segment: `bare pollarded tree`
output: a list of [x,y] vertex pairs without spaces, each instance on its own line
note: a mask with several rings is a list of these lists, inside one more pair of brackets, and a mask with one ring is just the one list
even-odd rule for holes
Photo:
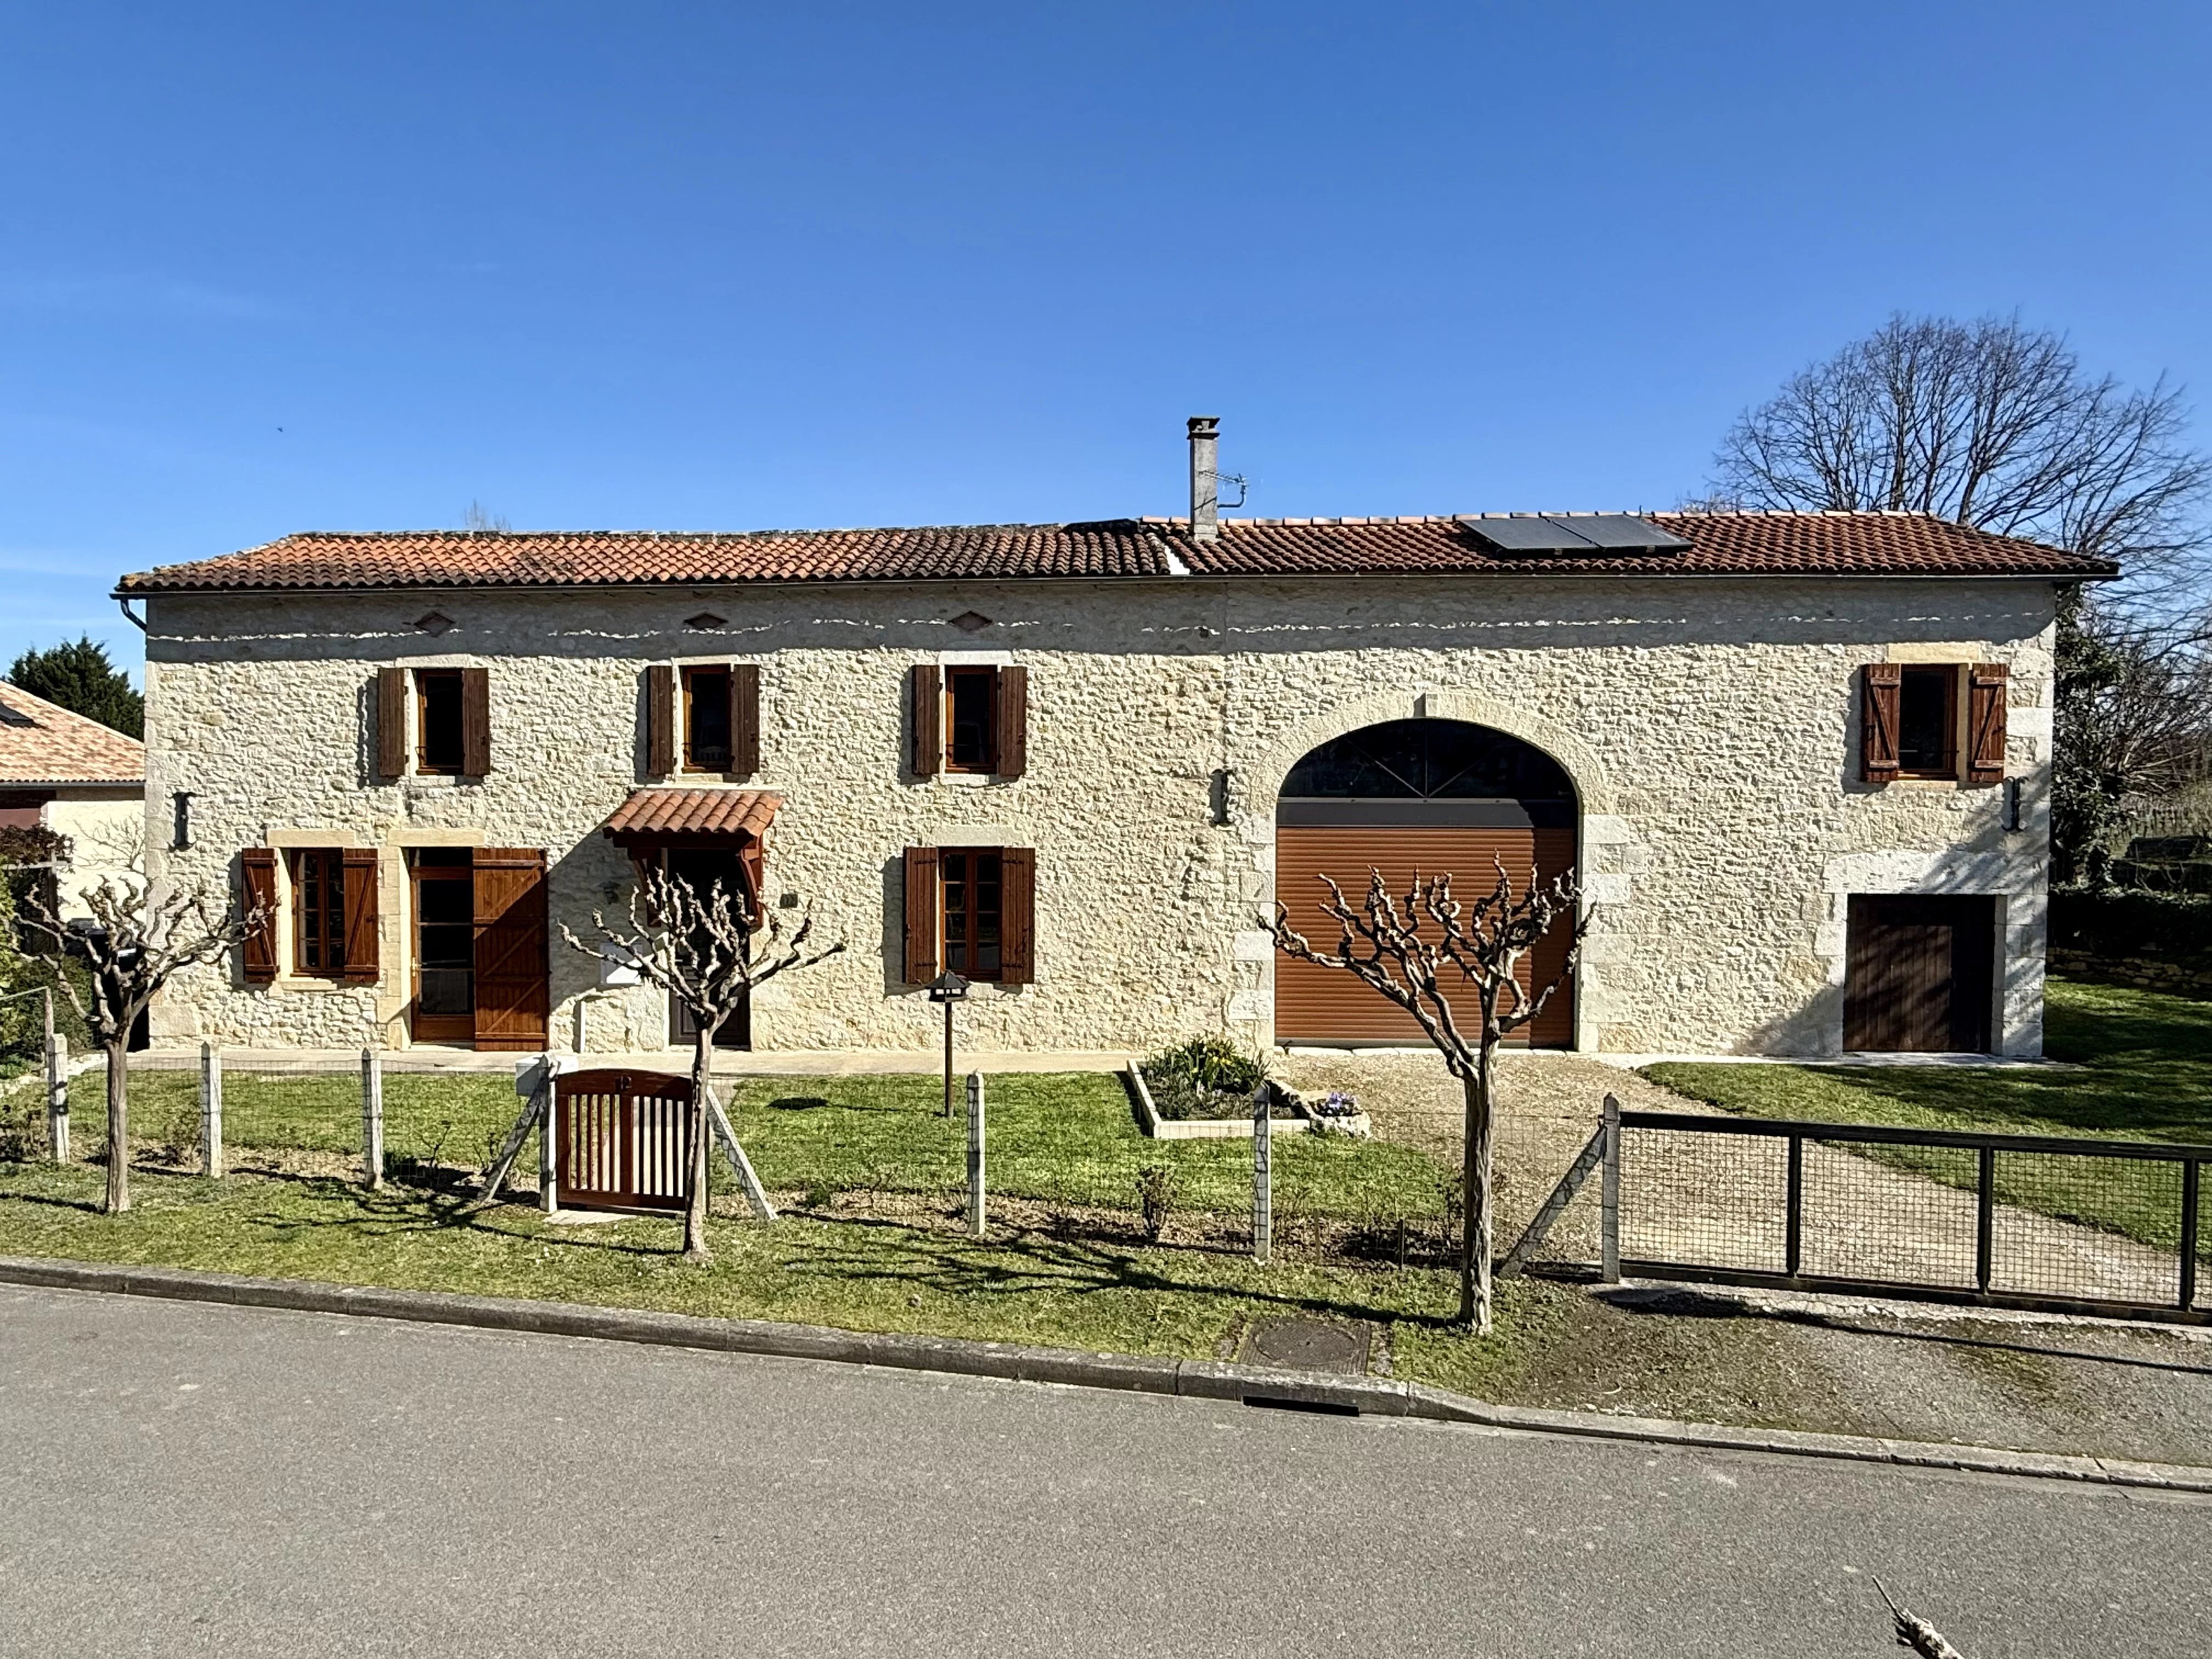
[[[1269,926],[1278,947],[1295,958],[1350,972],[1412,1015],[1462,1087],[1464,1104],[1463,1224],[1459,1321],[1480,1333],[1492,1325],[1492,1162],[1495,1117],[1494,1055],[1504,1038],[1534,1020],[1572,971],[1588,925],[1577,879],[1568,873],[1541,882],[1532,868],[1526,887],[1517,890],[1500,862],[1494,887],[1469,903],[1454,896],[1451,875],[1411,876],[1403,899],[1394,897],[1381,872],[1373,868],[1364,907],[1354,908],[1334,879],[1322,875],[1329,896],[1320,907],[1340,927],[1335,951],[1319,951],[1289,923],[1287,905],[1279,902]],[[1523,988],[1515,971],[1534,946],[1564,921],[1570,927],[1565,961],[1547,983]],[[1450,997],[1471,990],[1479,1012],[1479,1030],[1463,1030]]]
[[51,910],[19,918],[19,924],[48,936],[58,948],[81,954],[88,968],[88,990],[82,991],[68,974],[57,974],[54,981],[77,1010],[94,1041],[105,1050],[106,1068],[107,1168],[104,1211],[112,1215],[130,1209],[127,1058],[132,1030],[155,996],[177,972],[214,961],[235,946],[263,920],[260,910],[242,911],[227,897],[217,899],[202,887],[182,888],[128,875],[106,878],[82,896],[93,925],[88,928],[67,928]]
[[684,1256],[702,1262],[711,1257],[706,1231],[709,1152],[707,1109],[710,1066],[716,1036],[758,986],[790,970],[811,965],[844,951],[842,941],[822,948],[812,945],[812,912],[807,910],[787,936],[775,910],[763,911],[744,890],[731,891],[718,879],[703,887],[658,866],[646,868],[632,894],[628,930],[611,927],[598,911],[592,918],[600,940],[587,943],[562,924],[562,937],[571,948],[641,976],[672,994],[696,1026],[688,1132],[690,1152],[690,1194],[684,1224]]

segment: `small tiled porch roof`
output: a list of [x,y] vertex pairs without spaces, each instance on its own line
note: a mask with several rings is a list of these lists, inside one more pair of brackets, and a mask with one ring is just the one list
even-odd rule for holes
[[609,818],[604,832],[618,844],[629,845],[682,840],[761,840],[784,800],[781,793],[755,789],[650,787],[635,790]]

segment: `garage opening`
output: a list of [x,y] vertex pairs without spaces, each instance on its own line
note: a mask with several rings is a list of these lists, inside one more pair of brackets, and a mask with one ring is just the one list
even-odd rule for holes
[[[1277,803],[1276,890],[1293,926],[1326,950],[1338,935],[1320,905],[1328,897],[1322,876],[1332,877],[1355,903],[1364,896],[1374,867],[1401,893],[1413,875],[1451,874],[1456,890],[1487,890],[1502,865],[1518,890],[1577,868],[1578,808],[1571,782],[1559,763],[1534,746],[1492,728],[1449,720],[1407,720],[1362,728],[1310,751],[1289,773]],[[1405,1046],[1427,1041],[1413,1018],[1350,975],[1277,955],[1274,1026],[1278,1042],[1350,1046]],[[1573,986],[1564,985],[1539,1019],[1512,1040],[1539,1048],[1571,1048],[1573,1038]],[[1523,984],[1547,982],[1565,963],[1570,930],[1564,923],[1531,952],[1521,975]],[[1470,988],[1463,1000],[1468,1019],[1474,1018],[1476,1000]]]
[[1996,959],[1996,899],[1988,896],[1852,895],[1848,904],[1844,1047],[1849,1051],[1988,1053],[1992,1046]]

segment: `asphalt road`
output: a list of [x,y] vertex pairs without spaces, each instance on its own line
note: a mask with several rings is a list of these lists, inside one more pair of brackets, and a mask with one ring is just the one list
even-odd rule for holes
[[1878,1655],[1895,1653],[1869,1576],[1880,1574],[1974,1659],[2212,1652],[2212,1502],[2051,1483],[1601,1443],[364,1320],[0,1287],[0,1653],[9,1655]]

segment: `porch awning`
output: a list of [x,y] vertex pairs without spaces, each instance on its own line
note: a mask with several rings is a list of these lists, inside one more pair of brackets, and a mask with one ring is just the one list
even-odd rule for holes
[[641,850],[685,846],[735,850],[743,843],[762,842],[784,799],[780,793],[757,790],[665,787],[635,789],[608,820],[604,833],[618,846]]

